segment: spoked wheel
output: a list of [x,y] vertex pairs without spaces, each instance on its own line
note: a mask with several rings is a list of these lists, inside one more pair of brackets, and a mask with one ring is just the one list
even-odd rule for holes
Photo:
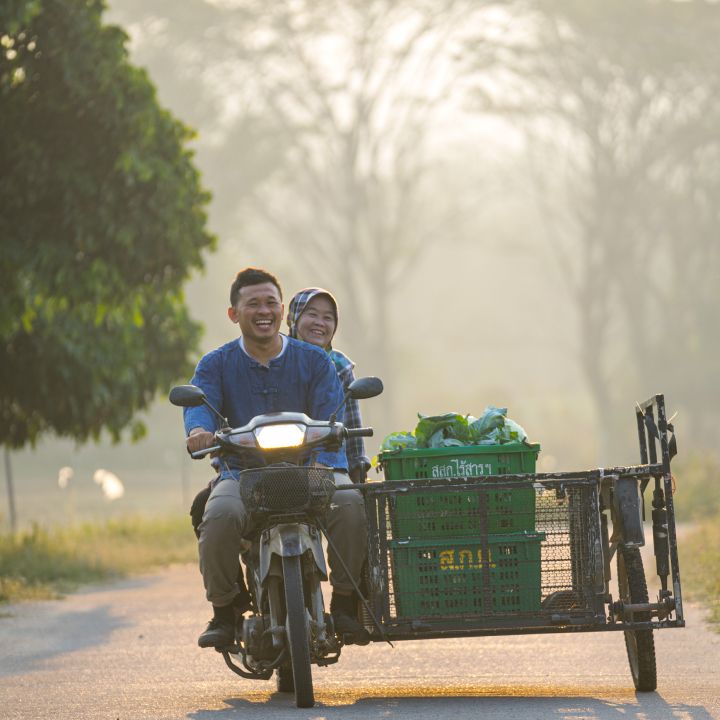
[[[624,632],[626,648],[634,684],[637,691],[654,691],[657,685],[656,660],[653,633],[653,629],[647,630],[628,630]],[[625,547],[621,545],[618,549],[617,557],[618,585],[620,599],[625,603],[648,603],[648,592],[644,570],[639,549],[634,547]],[[635,619],[639,621],[650,620],[650,613],[635,613]]]
[[[286,635],[290,653],[290,657],[296,702],[297,707],[312,707],[314,702],[309,643],[309,629],[304,599],[301,565],[300,557],[282,557],[287,615],[286,620]],[[281,676],[279,671],[278,682]]]

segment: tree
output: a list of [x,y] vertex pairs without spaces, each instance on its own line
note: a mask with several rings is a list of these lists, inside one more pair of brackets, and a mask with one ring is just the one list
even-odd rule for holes
[[[454,133],[443,124],[460,105],[461,77],[456,73],[458,40],[470,20],[504,2],[471,3],[461,0],[409,0],[399,3],[386,0],[304,0],[294,3],[262,3],[246,0],[221,5],[198,3],[196,24],[184,14],[176,20],[161,0],[140,10],[134,0],[124,0],[125,17],[142,12],[145,19],[138,50],[149,58],[147,45],[155,43],[157,61],[174,52],[183,58],[182,72],[195,75],[195,86],[212,101],[225,125],[217,131],[226,173],[234,171],[227,162],[233,138],[254,127],[257,148],[273,160],[262,182],[225,184],[246,191],[234,197],[233,213],[245,220],[241,249],[251,251],[253,236],[293,260],[299,278],[325,277],[342,295],[344,324],[360,342],[350,350],[361,365],[391,380],[393,355],[392,304],[426,247],[448,240],[448,224],[460,225],[470,209],[452,193],[440,194],[433,189],[444,168],[443,146]],[[227,97],[234,98],[234,113],[227,110]],[[253,150],[246,156],[255,168]],[[245,166],[233,169],[242,176]]]
[[[602,462],[621,445],[613,420],[627,405],[629,388],[636,392],[635,400],[664,389],[676,406],[691,407],[710,429],[720,399],[702,383],[720,359],[720,346],[715,335],[704,330],[719,323],[716,289],[720,270],[717,237],[720,219],[715,202],[720,182],[717,127],[720,116],[717,68],[720,58],[715,39],[720,28],[720,9],[706,2],[605,2],[574,4],[548,0],[514,4],[523,32],[510,33],[500,54],[503,94],[494,93],[489,85],[480,88],[481,109],[500,112],[527,126],[529,147],[535,150],[533,174],[548,220],[546,239],[556,254],[577,310],[581,336],[580,359],[597,411]],[[487,63],[482,54],[475,63]]]
[[19,0],[0,8],[0,155],[4,160],[0,183],[0,236],[4,239],[0,267],[3,291],[0,295],[0,415],[3,443],[18,448],[49,432],[83,441],[107,430],[115,440],[128,425],[135,438],[143,432],[142,424],[132,420],[136,412],[147,407],[157,392],[189,372],[189,354],[194,352],[200,329],[183,303],[182,286],[192,269],[202,267],[202,252],[214,246],[214,238],[207,232],[204,208],[210,197],[203,191],[188,148],[191,132],[157,104],[154,88],[143,71],[129,64],[122,30],[102,23],[103,0]]

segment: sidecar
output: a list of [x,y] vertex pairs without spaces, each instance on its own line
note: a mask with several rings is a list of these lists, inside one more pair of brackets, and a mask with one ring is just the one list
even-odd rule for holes
[[[673,426],[667,422],[664,395],[656,395],[636,408],[641,465],[571,472],[535,473],[536,447],[491,446],[469,459],[453,455],[445,464],[411,451],[381,454],[386,481],[364,485],[370,534],[364,622],[374,641],[443,638],[540,633],[623,631],[634,685],[638,691],[653,691],[658,683],[653,631],[684,626],[672,488],[671,460],[676,451]],[[645,568],[653,556],[659,586],[655,597],[649,597]],[[645,518],[652,520],[646,533]]]

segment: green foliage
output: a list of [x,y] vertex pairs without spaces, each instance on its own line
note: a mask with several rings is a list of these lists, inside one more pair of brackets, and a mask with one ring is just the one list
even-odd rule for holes
[[137,411],[146,408],[158,390],[187,374],[201,328],[190,319],[181,290],[192,268],[202,266],[201,253],[215,244],[205,228],[208,194],[203,191],[187,145],[192,133],[158,105],[154,90],[144,71],[128,64],[123,31],[101,23],[102,0],[26,0],[3,5],[0,11],[0,57],[0,153],[4,166],[0,179],[0,234],[3,239],[0,273],[3,289],[0,299],[0,418],[4,442],[17,448],[49,431],[83,441],[107,429],[115,440],[126,426],[135,438],[143,433],[142,425],[131,421]]
[[429,416],[418,415],[419,419],[414,432],[418,447],[440,447],[444,445],[446,440],[453,440],[460,441],[467,436],[468,421],[466,417],[455,413],[448,413],[443,415]]
[[179,562],[193,562],[196,557],[196,542],[188,519],[183,517],[162,519],[132,518],[111,521],[101,525],[86,524],[79,527],[48,532],[37,527],[26,533],[15,536],[0,536],[0,603],[57,596],[82,584],[145,570],[156,566]]
[[390,433],[383,441],[380,451],[387,451],[411,448],[434,448],[475,445],[491,445],[525,441],[527,436],[523,428],[514,421],[507,417],[507,408],[487,406],[480,418],[454,413],[432,416],[418,415],[419,420],[413,433],[403,432]]
[[673,463],[673,473],[676,479],[676,489],[673,500],[677,516],[681,522],[701,519],[720,515],[720,461],[715,454],[695,452],[686,456],[680,455]]
[[36,527],[32,531],[17,538],[5,537],[0,540],[0,602],[5,602],[24,597],[32,598],[55,595],[59,592],[70,589],[81,582],[88,582],[101,579],[107,576],[107,571],[98,564],[96,560],[81,556],[74,555],[66,544],[50,537],[47,533]]
[[395,432],[386,436],[383,441],[380,448],[381,451],[389,451],[401,449],[413,448],[417,447],[417,441],[413,433],[405,432]]

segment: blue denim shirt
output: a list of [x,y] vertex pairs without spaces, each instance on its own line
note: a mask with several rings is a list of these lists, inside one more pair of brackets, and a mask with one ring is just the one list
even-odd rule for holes
[[[234,340],[205,355],[198,364],[191,382],[202,389],[210,402],[229,422],[232,427],[245,426],[254,416],[272,412],[301,412],[316,420],[327,420],[342,401],[343,391],[334,365],[326,353],[318,347],[285,337],[286,346],[284,352],[264,366],[245,353],[239,340]],[[212,432],[218,429],[218,420],[205,406],[183,409],[186,435],[196,426]],[[316,461],[338,469],[348,469],[344,447],[337,452],[320,452]],[[343,414],[341,409],[337,419],[342,422]]]

